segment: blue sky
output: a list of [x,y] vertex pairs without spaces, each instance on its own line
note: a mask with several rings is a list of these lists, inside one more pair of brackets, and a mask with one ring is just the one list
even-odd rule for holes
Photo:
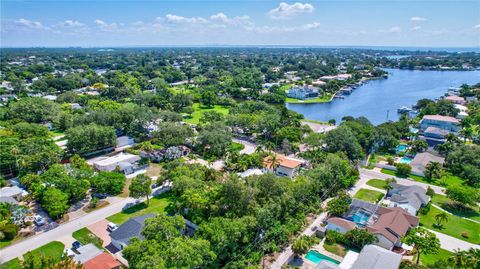
[[185,1],[177,0],[165,1],[101,0],[93,1],[71,0],[32,1],[1,0],[1,47],[23,46],[131,46],[186,45],[266,45],[373,46],[480,47],[480,1],[476,0],[459,1],[407,0],[383,0],[363,1],[359,0],[305,1],[234,1],[230,0],[206,1],[197,0]]

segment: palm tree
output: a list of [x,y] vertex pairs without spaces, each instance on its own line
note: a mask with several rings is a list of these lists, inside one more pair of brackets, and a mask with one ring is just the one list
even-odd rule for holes
[[431,162],[427,164],[425,168],[425,175],[428,179],[437,178],[441,178],[442,166],[439,162]]
[[473,135],[474,132],[472,127],[467,127],[463,128],[460,132],[460,133],[463,137],[464,138],[464,142],[466,142],[467,139],[471,139]]
[[279,163],[279,158],[278,160],[277,154],[273,153],[270,153],[267,159],[267,162],[270,166],[272,170],[276,170],[275,169]]
[[437,227],[441,227],[442,226],[442,222],[448,222],[448,216],[445,212],[441,212],[441,213],[435,215],[436,225]]

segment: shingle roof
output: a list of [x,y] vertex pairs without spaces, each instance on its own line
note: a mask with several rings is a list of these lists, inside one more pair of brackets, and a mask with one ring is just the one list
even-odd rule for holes
[[419,220],[417,217],[410,214],[402,208],[396,207],[391,208],[379,207],[377,211],[377,220],[371,225],[367,226],[368,231],[374,234],[380,234],[384,236],[389,240],[394,243],[401,237],[405,235],[411,227],[415,227],[419,224]]
[[419,210],[422,205],[427,204],[430,199],[428,195],[426,195],[426,190],[420,186],[414,185],[410,186],[402,185],[394,183],[389,184],[393,187],[388,193],[391,201],[399,203],[405,203],[409,204],[417,210]]
[[73,259],[77,262],[83,263],[94,258],[99,255],[103,253],[103,251],[91,243],[90,243],[77,248],[77,252],[80,254],[74,256]]
[[23,189],[22,189],[17,186],[12,186],[10,187],[4,187],[0,189],[0,197],[11,197],[19,195],[23,193],[24,192]]
[[92,259],[91,259],[83,264],[83,268],[86,269],[109,269],[118,268],[120,265],[120,263],[112,257],[112,255],[105,252],[101,254]]
[[432,154],[428,152],[424,152],[422,153],[418,153],[414,158],[410,164],[412,166],[413,170],[423,171],[425,170],[425,166],[431,162],[438,162],[443,165],[445,158],[438,156]]
[[390,251],[375,245],[366,245],[361,251],[357,259],[353,264],[352,269],[398,269],[401,262],[402,256],[399,254]]
[[327,222],[343,228],[348,229],[350,230],[355,229],[356,226],[354,222],[342,218],[334,217],[333,217],[329,219],[328,218]]
[[439,121],[450,122],[454,123],[458,123],[461,122],[457,119],[453,117],[448,116],[436,115],[426,115],[422,117],[424,118],[423,119]]
[[135,237],[138,238],[143,239],[141,232],[144,226],[144,223],[147,218],[152,218],[156,216],[153,213],[144,215],[129,219],[128,221],[121,225],[115,230],[111,234],[110,232],[110,237],[115,240],[122,242],[128,245],[130,239]]

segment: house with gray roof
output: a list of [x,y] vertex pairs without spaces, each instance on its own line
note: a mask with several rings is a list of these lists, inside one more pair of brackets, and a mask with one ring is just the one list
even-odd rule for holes
[[90,260],[103,253],[103,251],[90,242],[89,244],[83,245],[76,249],[77,254],[74,255],[73,258],[74,261],[82,264],[89,260]]
[[18,201],[20,201],[24,196],[28,194],[28,192],[17,186],[12,186],[8,187],[4,187],[0,189],[0,197],[11,200],[11,199],[5,197],[9,197],[14,199]]
[[375,245],[366,245],[361,251],[358,256],[351,269],[398,269],[400,265],[402,257],[401,255],[385,249]]
[[426,189],[423,188],[417,185],[407,186],[394,183],[389,184],[393,188],[388,191],[387,196],[389,200],[389,207],[399,207],[405,209],[409,214],[416,215],[418,211],[421,207],[426,205],[430,201],[430,197],[426,193]]
[[411,162],[410,165],[412,168],[412,173],[417,175],[424,176],[424,172],[426,168],[427,165],[431,162],[437,162],[443,165],[445,161],[445,158],[436,155],[429,152],[423,152],[415,155],[415,156]]
[[130,244],[130,239],[134,238],[145,239],[141,233],[143,229],[146,219],[150,218],[154,218],[156,216],[153,214],[147,214],[137,217],[131,218],[126,222],[119,226],[117,229],[110,233],[111,241],[112,245],[116,247],[117,249],[121,250]]

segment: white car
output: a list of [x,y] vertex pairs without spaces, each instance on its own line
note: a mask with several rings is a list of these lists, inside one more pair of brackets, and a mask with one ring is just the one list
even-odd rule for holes
[[45,224],[45,221],[43,217],[39,215],[35,215],[34,218],[34,222],[37,226],[41,226]]
[[111,232],[115,231],[118,227],[115,223],[109,222],[107,226],[107,230]]

